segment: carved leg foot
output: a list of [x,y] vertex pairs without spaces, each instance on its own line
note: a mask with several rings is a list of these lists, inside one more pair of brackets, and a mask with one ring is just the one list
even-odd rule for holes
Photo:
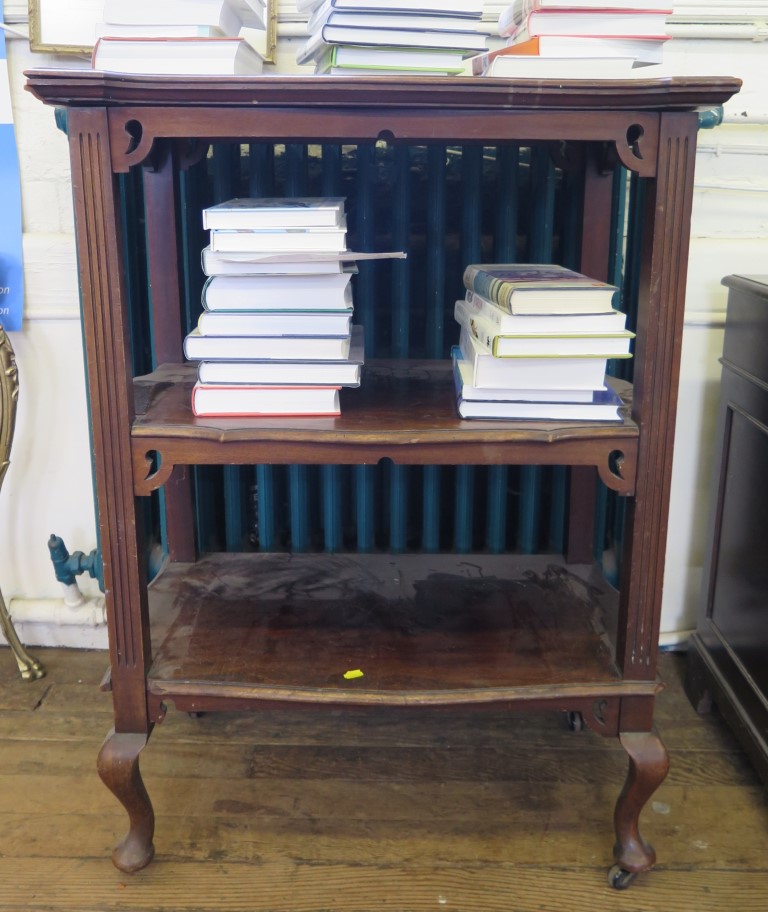
[[116,733],[112,730],[106,739],[98,756],[98,771],[102,780],[124,806],[129,816],[129,831],[113,851],[113,862],[118,869],[127,873],[132,873],[142,869],[151,861],[154,855],[153,835],[154,831],[154,813],[140,773],[138,758],[147,741],[147,735],[130,733]]
[[646,803],[666,777],[669,767],[668,753],[659,737],[651,732],[619,733],[619,739],[629,757],[629,768],[627,778],[615,808],[614,820],[616,839],[614,850],[615,865],[608,876],[612,886],[621,889],[627,886],[635,874],[651,869],[656,861],[655,851],[642,837],[639,831],[639,816]]
[[26,681],[32,681],[44,677],[46,673],[43,665],[36,659],[28,654],[19,639],[7,610],[2,594],[0,592],[0,629],[15,657],[22,679]]

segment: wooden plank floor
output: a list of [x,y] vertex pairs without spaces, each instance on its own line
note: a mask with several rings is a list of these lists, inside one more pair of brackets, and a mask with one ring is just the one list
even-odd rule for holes
[[156,860],[143,872],[129,877],[114,869],[108,856],[125,829],[125,814],[97,777],[94,758],[111,723],[110,698],[96,688],[106,664],[105,653],[36,649],[49,674],[30,685],[19,681],[8,649],[0,649],[0,912],[143,910],[255,912],[348,912],[445,910],[579,912],[630,910],[634,912],[764,912],[768,907],[768,823],[763,787],[719,717],[698,718],[681,691],[684,657],[665,654],[660,669],[669,686],[659,699],[658,728],[672,755],[672,772],[642,817],[644,835],[656,846],[660,864],[622,893],[605,884],[612,846],[612,808],[625,775],[625,756],[616,743],[588,732],[570,733],[561,716],[443,713],[269,711],[261,715],[210,715],[198,719],[174,712],[156,729],[142,758],[142,770],[157,813]]

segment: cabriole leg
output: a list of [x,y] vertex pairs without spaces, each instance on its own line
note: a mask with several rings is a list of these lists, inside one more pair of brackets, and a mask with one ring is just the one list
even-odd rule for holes
[[154,831],[154,812],[139,770],[139,754],[147,742],[147,734],[116,733],[112,729],[103,744],[98,757],[98,771],[102,780],[124,806],[129,816],[129,831],[113,850],[113,862],[118,869],[127,873],[133,873],[145,867],[154,857],[153,835]]
[[614,849],[615,864],[609,875],[609,881],[613,887],[621,889],[629,885],[635,874],[652,868],[656,860],[655,850],[644,841],[639,831],[639,816],[646,803],[666,777],[669,767],[668,754],[661,739],[653,732],[619,733],[619,739],[629,758],[629,770],[624,786],[616,804],[614,818],[616,841]]

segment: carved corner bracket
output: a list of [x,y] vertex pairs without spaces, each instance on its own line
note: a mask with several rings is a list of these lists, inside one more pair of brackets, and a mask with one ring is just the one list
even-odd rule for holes
[[598,463],[596,467],[601,481],[610,489],[623,496],[629,496],[634,494],[637,468],[637,446],[628,446],[622,451],[614,451],[606,455],[602,461]]
[[603,145],[604,159],[603,166],[609,170],[617,158],[630,172],[635,172],[642,177],[652,177],[656,174],[658,141],[658,120],[646,121],[629,122],[622,132],[618,135],[612,143]]
[[132,456],[133,467],[134,493],[138,496],[146,496],[165,485],[169,479],[174,468],[174,462],[153,448],[134,448]]
[[141,111],[112,110],[109,116],[110,144],[113,170],[118,173],[127,173],[131,167],[142,165],[152,170],[159,167],[172,141],[175,144],[178,164],[181,169],[185,170],[200,161],[207,152],[209,143],[203,139],[191,138],[169,140],[158,135],[151,122],[141,118]]

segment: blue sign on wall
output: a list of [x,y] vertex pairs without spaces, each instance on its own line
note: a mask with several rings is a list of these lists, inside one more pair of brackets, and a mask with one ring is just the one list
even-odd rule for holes
[[[19,167],[12,113],[9,80],[6,56],[5,32],[0,28],[0,322],[6,330],[21,330],[24,293],[23,281],[21,195]],[[2,0],[0,0],[0,21],[4,21]]]

